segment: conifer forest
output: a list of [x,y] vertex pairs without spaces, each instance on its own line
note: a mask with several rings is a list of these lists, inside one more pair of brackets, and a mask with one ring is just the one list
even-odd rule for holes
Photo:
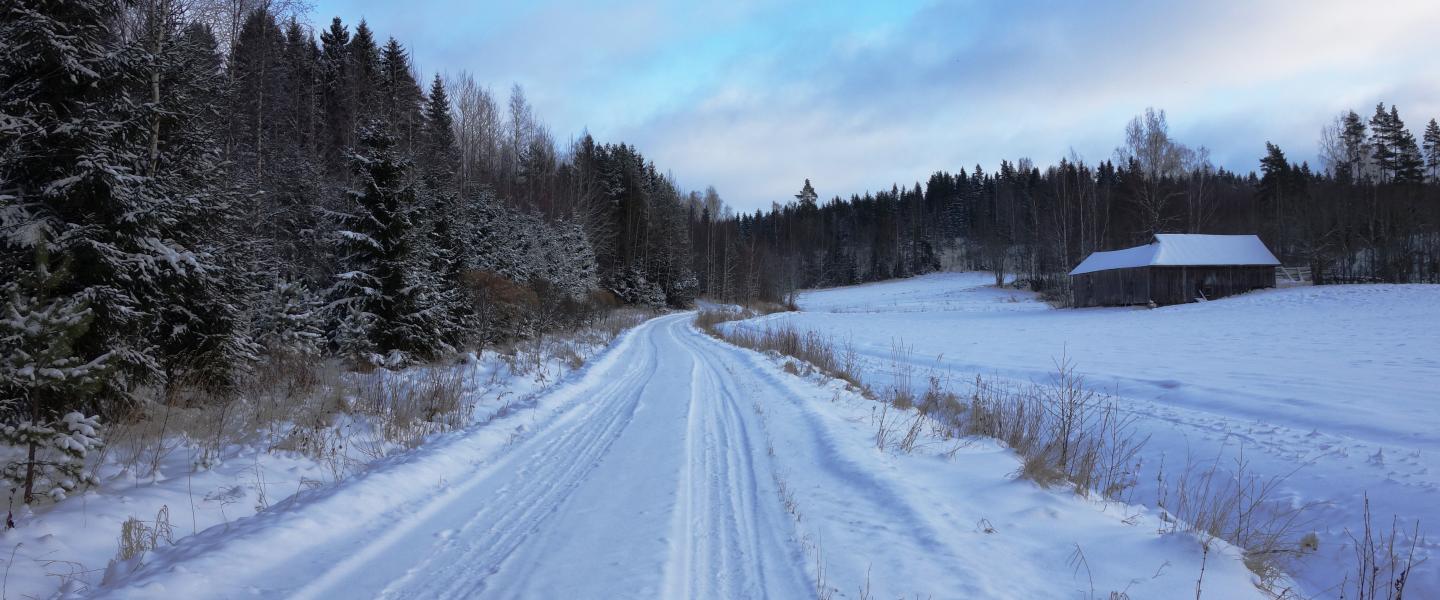
[[[887,170],[858,187],[823,175],[869,167],[814,162],[770,198],[725,191],[725,181],[695,181],[694,147],[731,166],[765,158],[704,136],[733,126],[738,140],[795,117],[741,124],[756,102],[840,91],[854,107],[891,100],[889,83],[963,74],[912,102],[948,101],[933,131],[966,119],[1017,124],[1013,142],[1050,126],[968,109],[969,72],[986,86],[1084,87],[1075,77],[987,68],[1027,53],[962,49],[941,61],[930,34],[956,24],[909,14],[905,27],[844,37],[823,51],[861,72],[847,89],[822,64],[777,57],[805,43],[748,29],[660,53],[628,85],[669,95],[652,106],[702,103],[709,130],[677,110],[644,122],[619,105],[606,119],[665,131],[579,128],[540,109],[588,102],[464,69],[515,54],[417,62],[416,25],[370,5],[371,17],[319,15],[306,0],[0,0],[0,487],[10,490],[0,552],[10,597],[155,596],[394,597],[858,597],[1113,597],[1307,597],[1399,598],[1406,584],[1440,591],[1420,529],[1440,486],[1425,465],[1434,437],[1436,287],[1440,280],[1440,114],[1412,99],[1432,82],[1349,90],[1365,101],[1314,122],[1309,146],[1243,135],[1243,163],[1193,140],[1206,122],[1266,126],[1263,114],[1191,123],[1127,88],[1122,117],[1099,155],[1052,147],[1045,156],[991,156],[973,165],[949,157],[1001,154],[989,146]],[[1225,298],[1138,299],[1102,309],[1077,299],[1076,266],[1098,253],[1160,244],[1166,233],[1201,244],[1254,235],[1274,259],[1179,263],[1182,296],[1194,286],[1185,268],[1251,269],[1265,280]],[[592,65],[648,47],[627,38],[693,6],[568,7],[580,16],[616,11]],[[885,129],[882,107],[839,119],[834,104],[777,138],[823,120],[887,133],[830,136],[813,144],[873,144],[876,164],[911,139]],[[801,81],[769,96],[753,90],[745,68],[707,62],[730,44],[778,49],[754,62]],[[858,29],[896,3],[795,9],[797,39],[848,15]],[[1038,27],[968,34],[1035,41],[1037,55],[1097,41],[1079,26],[1048,47]],[[1005,11],[921,2],[985,20]],[[504,7],[479,2],[457,24]],[[1109,271],[1146,272],[1153,263],[1109,264]],[[1194,447],[1215,461],[1175,464]],[[601,86],[627,74],[595,66]]]

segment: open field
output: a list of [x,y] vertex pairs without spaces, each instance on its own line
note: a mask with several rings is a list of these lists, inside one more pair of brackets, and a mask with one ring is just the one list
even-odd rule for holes
[[[788,324],[850,344],[860,357],[865,380],[887,386],[903,364],[918,383],[933,373],[962,391],[976,373],[1013,381],[1046,381],[1063,355],[1073,362],[1093,389],[1118,396],[1140,434],[1150,436],[1134,501],[1152,504],[1160,493],[1154,479],[1163,472],[1173,476],[1189,464],[1233,469],[1238,459],[1260,479],[1279,478],[1273,498],[1280,507],[1306,507],[1302,517],[1317,534],[1320,547],[1291,566],[1303,593],[1333,595],[1354,561],[1349,532],[1361,535],[1364,498],[1368,494],[1377,523],[1388,530],[1393,514],[1406,531],[1420,520],[1422,532],[1440,521],[1440,328],[1440,285],[1373,285],[1274,289],[1211,302],[1154,309],[1130,308],[1055,310],[1022,291],[993,287],[989,274],[947,273],[900,281],[807,292],[800,297],[800,312],[774,314],[741,324],[750,328]],[[1440,565],[1432,558],[1416,568],[1410,585],[1422,595],[1440,593]],[[1417,544],[1417,557],[1436,556],[1440,546],[1433,537]]]

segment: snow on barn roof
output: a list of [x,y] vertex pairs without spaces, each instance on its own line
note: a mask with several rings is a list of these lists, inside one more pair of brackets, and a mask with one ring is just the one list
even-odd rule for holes
[[1277,266],[1281,264],[1256,235],[1155,234],[1153,242],[1147,245],[1112,251],[1093,253],[1071,271],[1070,276],[1105,270],[1155,266]]

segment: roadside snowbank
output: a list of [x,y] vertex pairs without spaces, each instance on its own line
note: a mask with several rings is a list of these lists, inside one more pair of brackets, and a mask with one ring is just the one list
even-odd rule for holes
[[[541,407],[536,401],[563,402],[565,397],[543,393],[584,374],[590,361],[609,347],[599,335],[576,335],[572,340],[550,339],[547,346],[504,356],[491,351],[450,366],[421,366],[394,373],[340,375],[349,382],[394,384],[401,391],[435,377],[454,379],[473,425],[443,434],[382,432],[387,424],[354,410],[355,397],[338,398],[349,407],[328,415],[323,423],[277,422],[244,434],[218,448],[209,441],[176,430],[176,424],[138,457],[107,450],[97,471],[102,485],[59,503],[41,505],[34,513],[22,505],[16,510],[16,528],[0,532],[0,550],[6,597],[49,597],[56,592],[81,595],[106,579],[124,575],[161,555],[203,554],[211,540],[226,532],[251,539],[276,526],[268,540],[288,546],[313,543],[338,530],[386,525],[365,522],[367,506],[336,506],[331,521],[286,521],[287,507],[299,496],[318,503],[340,482],[363,476],[377,506],[400,502],[409,496],[444,488],[447,473],[462,472],[475,456],[505,445],[535,426]],[[136,559],[114,563],[123,522],[134,517],[155,536],[162,553],[148,552]],[[254,547],[255,560],[264,560],[265,546]],[[390,471],[405,472],[405,476],[386,476]],[[427,473],[429,478],[413,479],[415,473]],[[261,410],[248,402],[243,410]],[[407,447],[422,442],[420,451]]]

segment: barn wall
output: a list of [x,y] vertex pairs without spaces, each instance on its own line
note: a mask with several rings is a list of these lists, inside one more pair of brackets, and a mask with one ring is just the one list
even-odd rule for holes
[[1148,267],[1107,270],[1072,276],[1072,290],[1074,307],[1141,305],[1153,301],[1158,305],[1180,304],[1193,301],[1203,292],[1205,299],[1215,299],[1257,289],[1275,287],[1275,268],[1268,266],[1231,266],[1227,267]]
[[1074,276],[1072,282],[1074,306],[1078,307],[1101,306],[1116,306],[1146,304],[1149,300],[1149,279],[1144,268],[1131,268],[1100,271]]
[[1270,266],[1230,266],[1216,267],[1192,266],[1188,267],[1153,267],[1149,269],[1151,299],[1158,305],[1180,304],[1193,301],[1203,295],[1206,299],[1215,299],[1242,293],[1256,289],[1275,287],[1275,268]]

